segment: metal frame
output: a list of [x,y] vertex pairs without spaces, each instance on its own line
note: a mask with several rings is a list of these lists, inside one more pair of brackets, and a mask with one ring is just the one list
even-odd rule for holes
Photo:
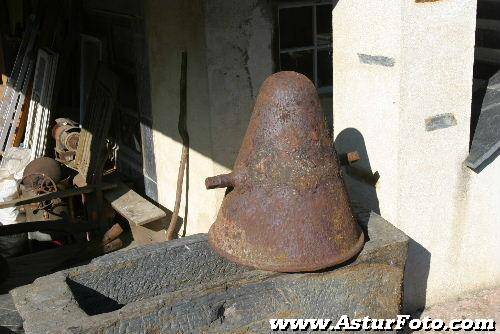
[[311,46],[290,48],[281,49],[281,31],[278,32],[278,50],[280,56],[278,62],[281,69],[281,54],[293,52],[313,50],[313,72],[314,82],[320,94],[332,94],[333,86],[318,87],[318,51],[323,50],[328,50],[332,48],[332,45],[322,45],[318,46],[317,42],[317,7],[323,5],[333,5],[334,8],[338,1],[339,0],[310,0],[308,1],[287,2],[277,3],[278,16],[277,14],[278,24],[278,31],[280,26],[279,22],[281,9],[305,7],[313,7],[312,13],[313,19],[313,45]]

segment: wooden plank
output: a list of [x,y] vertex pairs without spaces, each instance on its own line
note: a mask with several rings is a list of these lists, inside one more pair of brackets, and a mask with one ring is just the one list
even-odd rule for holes
[[0,225],[0,236],[4,236],[37,231],[50,231],[65,232],[71,234],[86,232],[95,230],[99,228],[99,226],[95,224],[85,222],[73,223],[67,221],[61,220],[55,221],[45,221],[31,222],[21,223],[6,225]]
[[117,187],[109,191],[104,192],[104,197],[119,214],[128,220],[131,225],[139,226],[153,222],[166,217],[165,212],[129,188],[125,184],[121,183]]
[[64,198],[71,197],[76,195],[87,194],[99,189],[104,190],[109,190],[114,188],[118,185],[114,184],[99,184],[97,185],[90,185],[83,187],[79,188],[75,188],[54,192],[46,194],[33,196],[0,203],[0,209],[28,204],[37,203],[42,201],[46,201],[58,198]]
[[28,88],[25,100],[21,110],[21,116],[20,116],[18,128],[15,135],[12,146],[13,145],[15,147],[19,147],[23,141],[27,123],[27,119],[29,114],[29,110],[31,98],[32,90],[32,82],[31,82]]
[[[6,73],[5,64],[5,60],[4,53],[3,48],[4,50],[3,43],[3,38],[1,30],[0,31],[0,75]],[[0,91],[1,93],[1,89]]]
[[100,63],[91,89],[86,106],[85,117],[79,139],[78,146],[73,167],[85,178],[88,184],[96,183],[96,178],[102,177],[102,170],[105,157],[102,154],[111,121],[112,113],[114,109],[117,91],[117,87],[118,79],[115,74],[104,65]]

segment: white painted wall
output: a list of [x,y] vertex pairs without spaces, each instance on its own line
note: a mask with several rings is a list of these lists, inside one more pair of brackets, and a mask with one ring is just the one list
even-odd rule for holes
[[[414,239],[410,251],[405,290],[406,307],[411,310],[422,306],[427,298],[427,305],[458,296],[465,291],[498,285],[500,281],[500,255],[498,243],[498,225],[500,218],[500,161],[496,161],[478,175],[466,168],[462,164],[468,154],[476,7],[475,0],[446,0],[424,3],[402,0],[389,2],[381,0],[343,0],[335,7],[333,16],[334,74],[334,125],[336,138],[347,128],[356,128],[363,135],[372,169],[380,172],[381,177],[376,189],[382,215]],[[456,126],[429,132],[425,130],[424,119],[444,113],[453,113],[457,121]],[[395,63],[392,67],[376,63],[368,64],[361,62],[358,54],[388,57]],[[349,141],[344,139],[339,151],[351,150]],[[426,269],[430,257],[430,268]]]
[[227,0],[206,1],[202,0],[185,1],[179,0],[147,0],[146,5],[146,20],[149,49],[155,158],[158,189],[158,202],[169,210],[173,210],[178,170],[182,147],[177,128],[179,111],[179,89],[181,50],[188,52],[187,105],[188,130],[190,138],[189,178],[184,180],[189,182],[187,201],[185,187],[179,216],[184,219],[188,203],[187,234],[206,232],[214,221],[225,190],[205,190],[204,181],[206,177],[227,172],[233,165],[248,123],[256,95],[261,84],[272,71],[272,59],[271,50],[272,28],[269,2],[265,0],[254,0],[242,2]]
[[180,214],[181,218],[185,219],[186,193],[185,183],[189,182],[188,203],[204,203],[204,205],[189,205],[187,231],[193,233],[207,230],[207,226],[214,217],[215,197],[203,189],[204,179],[213,174],[213,163],[210,158],[212,148],[206,59],[203,6],[201,0],[187,2],[182,0],[148,0],[146,4],[147,29],[149,49],[152,112],[153,116],[153,135],[158,191],[158,202],[169,210],[173,210],[175,200],[179,163],[181,155],[182,143],[178,130],[181,53],[184,49],[188,53],[187,102],[187,125],[190,137],[189,178],[185,178]]
[[[251,0],[243,1],[221,0],[205,1],[205,13],[208,74],[211,116],[214,169],[215,174],[221,174],[229,172],[232,168],[238,153],[251,116],[255,100],[261,85],[268,76],[273,73],[272,39],[273,29],[271,6],[267,0]],[[216,194],[217,199],[216,212],[220,206],[226,189],[210,190]]]

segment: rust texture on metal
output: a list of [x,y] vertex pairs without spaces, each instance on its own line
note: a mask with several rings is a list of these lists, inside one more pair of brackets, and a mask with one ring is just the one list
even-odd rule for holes
[[56,119],[56,123],[52,130],[52,135],[55,141],[55,155],[57,160],[63,163],[68,163],[74,160],[76,153],[78,145],[81,130],[76,122],[66,118],[60,118]]
[[[30,198],[46,194],[55,193],[60,189],[58,184],[61,180],[61,171],[60,164],[53,159],[47,157],[43,157],[34,160],[28,164],[23,173],[22,183],[24,186],[23,193],[23,197]],[[57,220],[66,215],[67,211],[67,207],[60,198],[53,198],[24,205],[27,221],[41,221],[39,220],[50,221]]]
[[237,263],[265,270],[284,272],[303,272],[320,270],[345,262],[356,255],[364,246],[364,236],[352,213],[345,186],[341,178],[339,165],[332,138],[327,128],[315,87],[305,76],[294,72],[279,72],[269,77],[262,86],[241,148],[232,173],[208,178],[205,185],[208,189],[229,187],[230,190],[224,199],[216,220],[209,232],[209,243],[221,255]]
[[23,173],[23,184],[28,187],[34,188],[35,185],[42,186],[39,184],[49,180],[56,184],[61,181],[62,176],[61,167],[59,163],[55,160],[51,158],[45,157],[41,157],[30,162],[26,167]]
[[354,152],[348,152],[347,155],[347,159],[349,164],[351,164],[360,160],[361,159],[359,153],[356,151],[352,151]]

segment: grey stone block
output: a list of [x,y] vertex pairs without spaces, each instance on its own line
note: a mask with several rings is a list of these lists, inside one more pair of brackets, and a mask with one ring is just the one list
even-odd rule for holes
[[36,280],[33,284],[11,291],[16,306],[23,318],[25,333],[270,333],[269,318],[338,318],[343,314],[359,317],[394,318],[401,310],[403,276],[408,239],[403,233],[377,215],[372,214],[368,223],[369,240],[357,258],[346,265],[318,273],[286,274],[260,271],[230,263],[213,252],[207,242],[206,235],[198,235],[166,243],[147,246],[103,256],[88,265],[56,273]]

